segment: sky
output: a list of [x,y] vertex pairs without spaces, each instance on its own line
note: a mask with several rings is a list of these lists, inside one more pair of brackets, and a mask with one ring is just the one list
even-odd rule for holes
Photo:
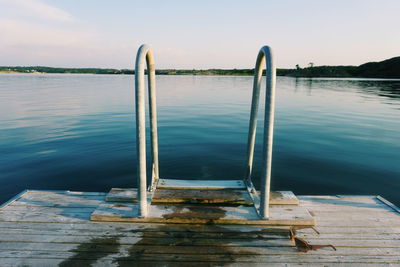
[[218,0],[187,1],[181,0],[148,0],[144,1],[122,0],[111,1],[93,0],[0,0],[0,66],[39,66],[68,67],[134,68],[134,61],[138,47],[144,43],[150,44],[154,52],[156,68],[204,69],[211,68],[253,68],[258,51],[264,45],[270,45],[274,52],[277,68],[294,68],[298,63],[302,68],[311,62],[315,65],[358,65],[371,61],[379,61],[400,55],[400,0],[337,0],[333,1],[321,0],[262,0],[258,1]]

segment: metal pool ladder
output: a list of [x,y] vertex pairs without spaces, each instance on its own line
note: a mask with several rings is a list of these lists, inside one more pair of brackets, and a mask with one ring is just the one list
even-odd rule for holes
[[[275,94],[276,72],[272,52],[270,46],[263,46],[260,50],[257,57],[255,68],[251,109],[247,147],[246,170],[243,179],[229,180],[190,180],[160,179],[159,174],[158,145],[157,122],[156,88],[155,83],[155,68],[153,55],[152,51],[148,45],[142,45],[139,49],[137,53],[135,69],[135,96],[136,118],[136,135],[137,157],[138,196],[139,208],[138,215],[141,217],[147,217],[152,194],[157,188],[187,189],[195,189],[193,188],[206,189],[247,188],[258,214],[261,219],[269,220],[271,168],[274,118]],[[252,182],[252,167],[253,163],[258,109],[259,105],[260,91],[264,61],[266,65],[266,83],[265,106],[261,184],[260,196],[258,195]],[[151,186],[147,187],[146,166],[146,138],[145,115],[145,68],[147,64],[150,127],[152,168]]]

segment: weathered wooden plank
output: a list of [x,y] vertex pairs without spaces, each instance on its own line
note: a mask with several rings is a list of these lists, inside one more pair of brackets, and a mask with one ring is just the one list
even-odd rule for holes
[[306,209],[298,206],[285,206],[284,208],[277,206],[270,206],[270,218],[267,220],[261,220],[253,207],[240,206],[236,207],[218,206],[209,206],[205,207],[193,205],[185,205],[181,206],[175,205],[151,205],[149,212],[149,217],[143,218],[139,218],[137,214],[138,209],[136,204],[114,204],[107,203],[99,205],[97,210],[92,213],[91,220],[96,221],[121,222],[142,222],[173,223],[203,223],[226,224],[266,225],[315,225],[314,218],[310,215]]
[[[90,265],[95,267],[116,266],[122,267],[123,266],[149,266],[153,267],[164,266],[185,267],[189,266],[193,267],[214,266],[222,266],[226,265],[226,262],[214,262],[210,263],[205,262],[179,261],[181,262],[171,261],[166,261],[162,262],[156,261],[147,261],[141,260],[140,263],[135,260],[129,261],[121,261],[117,262],[113,259],[98,259],[97,261],[91,260],[80,260],[70,259],[66,260],[60,259],[39,259],[31,258],[33,259],[20,258],[16,260],[7,258],[1,260],[0,263],[5,266],[32,266],[36,267],[51,266],[88,266]],[[369,266],[383,267],[392,266],[397,266],[397,264],[389,263],[367,263],[363,262],[361,263],[346,263],[346,266],[354,267]],[[307,266],[314,267],[323,265],[326,266],[343,266],[342,263],[333,262],[323,263],[306,263]],[[264,267],[266,263],[246,263],[246,266],[259,267]],[[278,263],[267,263],[270,267],[278,267],[288,266],[288,264]],[[242,262],[231,262],[228,266],[239,267],[243,266]],[[291,267],[305,266],[305,263],[290,263]]]
[[243,180],[189,180],[167,179],[159,179],[157,186],[157,188],[162,189],[210,189],[208,190],[217,189],[246,189],[246,185],[245,185]]
[[73,196],[82,198],[93,199],[104,199],[107,194],[108,193],[102,192],[85,192],[71,191],[65,190],[67,191],[47,190],[26,190],[25,196],[57,196],[64,197]]
[[[339,215],[344,213],[336,212],[321,212],[310,210],[311,213],[318,217],[319,220],[352,220],[356,219],[363,220],[399,220],[400,218],[400,213],[388,211],[382,212],[367,213],[363,212],[359,213],[357,212],[345,214],[345,216],[341,216]],[[328,215],[331,214],[331,216]]]
[[321,205],[315,206],[309,205],[305,205],[301,203],[300,205],[308,209],[317,211],[326,210],[336,211],[342,209],[344,213],[345,212],[347,211],[352,212],[357,210],[358,211],[367,211],[373,213],[373,212],[384,211],[390,211],[390,209],[389,208],[384,206],[385,205],[380,205],[364,207],[352,207],[352,206],[333,204],[335,205]]
[[3,234],[0,238],[0,242],[26,242],[31,243],[31,242],[64,243],[73,243],[90,244],[95,243],[106,244],[111,242],[114,243],[118,240],[118,244],[132,245],[140,242],[141,245],[177,246],[181,245],[202,246],[259,246],[265,247],[270,246],[276,247],[277,246],[293,246],[293,242],[286,238],[279,239],[277,238],[255,239],[227,238],[222,240],[218,238],[204,238],[194,239],[178,237],[161,238],[153,237],[144,238],[133,236],[126,236],[103,238],[99,238],[98,235],[86,236],[65,236],[62,238],[56,235],[27,235]]
[[[281,236],[287,236],[289,230],[282,228],[277,229],[271,228],[261,229],[258,227],[250,227],[256,229],[235,229],[230,227],[226,229],[222,226],[218,226],[214,229],[193,228],[189,226],[179,227],[175,228],[168,225],[154,225],[154,227],[128,227],[130,228],[113,227],[93,229],[91,225],[81,224],[68,224],[50,223],[50,229],[33,227],[36,225],[40,226],[46,223],[29,223],[29,226],[19,227],[17,229],[11,228],[0,228],[0,233],[12,233],[16,232],[31,234],[40,234],[48,232],[53,234],[84,235],[117,235],[139,236],[142,232],[149,236],[160,237],[165,236],[166,231],[168,236],[196,236],[200,238],[203,236],[212,236],[222,238],[239,236],[242,238],[251,238],[272,237],[276,235]],[[338,227],[333,233],[323,229],[330,229],[330,227],[319,227],[320,236],[310,229],[297,230],[298,235],[302,237],[321,238],[360,239],[398,239],[398,233],[392,229],[372,228],[373,232],[360,228],[351,229]],[[58,225],[63,225],[68,227],[59,229]],[[76,229],[75,226],[88,226],[86,227],[80,227]],[[51,227],[54,225],[58,226],[55,228]],[[381,232],[376,232],[381,230]]]
[[361,208],[375,210],[382,210],[380,209],[386,210],[390,210],[390,208],[385,205],[381,203],[369,203],[349,202],[338,201],[332,202],[328,202],[317,204],[317,202],[300,201],[300,204],[301,205],[312,208],[320,208],[324,207],[331,208],[340,207],[353,209],[357,208]]
[[382,203],[361,203],[355,202],[351,203],[347,202],[339,202],[337,201],[333,202],[333,201],[329,202],[319,203],[316,201],[309,201],[299,200],[300,204],[308,207],[317,209],[320,208],[331,208],[340,207],[347,208],[355,210],[364,210],[362,209],[369,210],[367,209],[374,210],[391,210],[389,207]]
[[27,213],[38,212],[50,214],[69,213],[92,213],[97,207],[98,206],[86,207],[70,207],[66,206],[62,207],[63,206],[55,207],[46,207],[35,205],[23,206],[25,205],[17,205],[11,204],[2,211],[10,212]]
[[68,223],[59,222],[55,223],[41,222],[0,222],[0,227],[7,229],[42,229],[56,230],[60,229],[65,230],[71,229],[89,231],[98,231],[102,232],[105,231],[146,231],[144,232],[159,231],[162,227],[162,231],[173,232],[182,232],[227,233],[247,232],[252,233],[264,233],[280,231],[283,232],[288,232],[288,227],[282,226],[248,226],[244,227],[235,225],[212,225],[180,224],[156,224],[146,223],[142,224],[138,223],[133,224],[129,223],[117,223],[119,222],[111,223],[88,222],[82,223]]
[[133,262],[138,263],[142,261],[166,262],[164,261],[179,262],[231,262],[254,263],[312,263],[322,263],[337,262],[340,260],[346,263],[360,263],[364,262],[371,263],[400,263],[400,259],[395,256],[347,256],[345,260],[341,259],[341,256],[333,255],[320,255],[316,256],[308,254],[294,255],[229,255],[200,255],[194,254],[190,255],[180,254],[141,254],[137,252],[131,253],[129,251],[125,252],[117,252],[112,254],[108,253],[90,252],[92,253],[84,252],[51,252],[31,253],[23,251],[14,251],[11,256],[9,251],[5,253],[0,251],[0,258],[14,258],[59,259],[90,260],[96,261],[100,259],[112,259],[118,262]]
[[35,194],[39,195],[52,194],[64,195],[75,196],[81,196],[90,198],[94,198],[92,197],[99,199],[99,197],[102,198],[105,196],[105,193],[97,192],[88,192],[66,191],[61,191],[53,190],[55,191],[31,190],[24,190],[8,201],[7,201],[1,205],[0,204],[0,209],[4,208],[4,207],[17,201],[23,197],[27,197],[31,196]]
[[[266,237],[261,236],[253,239],[246,239],[239,236],[238,238],[193,238],[189,235],[185,236],[179,235],[168,237],[143,237],[143,235],[131,236],[122,235],[118,237],[114,236],[106,237],[112,239],[117,238],[120,244],[135,244],[139,242],[142,245],[165,245],[170,246],[183,245],[202,246],[206,245],[215,246],[251,246],[255,247],[264,246],[293,246],[293,242],[284,237],[280,239],[276,236],[271,237],[267,235]],[[357,247],[380,248],[400,248],[400,239],[343,239],[327,238],[315,236],[310,236],[306,239],[312,244],[331,244],[340,247]],[[0,242],[37,242],[60,243],[96,243],[96,241],[99,237],[99,235],[74,236],[64,236],[61,238],[57,235],[30,235],[28,234],[18,235],[11,233],[5,233],[0,236]]]
[[51,204],[52,205],[61,205],[65,206],[74,205],[88,206],[97,205],[105,202],[102,200],[91,199],[87,199],[79,197],[60,197],[56,196],[48,197],[47,198],[43,196],[39,197],[31,197],[27,198],[24,196],[18,200],[18,202],[23,203],[39,205],[43,205],[44,206]]
[[199,189],[184,190],[180,189],[156,189],[152,199],[152,204],[169,203],[175,203],[198,204],[210,204],[233,205],[239,205],[252,206],[253,202],[247,190],[229,189],[219,189],[215,190]]
[[41,203],[29,202],[17,201],[7,206],[8,210],[20,207],[45,207],[64,208],[97,208],[99,203],[95,204],[83,204],[75,203],[77,204],[71,203],[72,204],[66,203],[62,204],[50,203]]
[[302,199],[316,198],[314,199],[332,199],[349,198],[359,198],[361,199],[368,198],[372,199],[376,197],[376,195],[302,195],[298,197]]
[[24,190],[28,193],[46,194],[50,193],[51,194],[55,194],[74,195],[95,196],[104,196],[108,193],[102,192],[90,192],[80,191],[62,190],[35,190],[27,189],[29,190]]
[[390,217],[387,217],[373,218],[365,216],[366,217],[358,216],[360,217],[354,216],[350,216],[350,217],[343,220],[337,219],[332,219],[324,217],[322,218],[318,218],[317,221],[318,223],[331,222],[337,222],[339,226],[340,225],[346,224],[350,224],[354,222],[357,224],[363,222],[364,224],[375,223],[380,223],[382,228],[383,227],[384,227],[392,225],[397,223],[398,224],[399,219]]
[[[389,227],[373,226],[367,227],[361,226],[363,227],[349,226],[327,226],[319,225],[315,228],[321,233],[330,233],[335,234],[333,233],[344,234],[360,234],[360,235],[373,233],[380,234],[395,234],[400,233],[400,226],[398,227]],[[298,230],[301,232],[313,232],[310,230]]]
[[357,195],[353,196],[349,195],[303,195],[299,197],[302,200],[316,200],[314,201],[323,200],[341,200],[350,199],[354,201],[357,201],[371,203],[375,202],[376,196],[374,195]]
[[311,237],[311,236],[307,238],[307,240],[310,244],[331,244],[338,247],[352,247],[385,248],[400,248],[400,240],[390,240],[368,239],[347,239],[321,238],[317,236]]
[[289,230],[283,231],[251,232],[243,232],[239,231],[235,232],[218,232],[184,231],[178,231],[174,232],[168,231],[168,227],[159,226],[158,231],[145,231],[137,230],[123,231],[119,230],[93,231],[70,229],[56,229],[58,230],[50,229],[20,229],[0,228],[0,235],[12,235],[10,234],[19,235],[57,235],[62,237],[65,236],[92,236],[115,237],[143,237],[166,238],[196,238],[198,239],[203,238],[210,239],[208,238],[231,239],[276,239],[289,238]]
[[[70,234],[74,231],[83,235],[91,234],[94,235],[127,233],[146,232],[164,232],[173,233],[177,232],[202,233],[213,233],[216,235],[224,235],[228,233],[234,234],[248,233],[256,236],[260,234],[278,232],[286,234],[288,232],[287,228],[248,226],[244,227],[240,226],[221,225],[215,226],[179,225],[160,225],[146,224],[142,225],[132,224],[104,224],[100,223],[90,224],[50,223],[32,223],[10,222],[0,222],[0,233],[10,231],[10,232],[17,231],[24,233],[36,232],[41,234],[41,231],[52,231],[55,235],[59,231],[63,231]],[[355,227],[326,227],[318,226],[316,227],[321,234],[320,236],[326,236],[331,237],[337,235],[342,235],[343,237],[352,238],[363,237],[367,239],[373,238],[392,239],[397,238],[400,233],[400,228],[385,228],[379,227],[373,228]],[[315,232],[310,229],[296,230],[301,235],[309,235],[314,236]]]
[[376,212],[393,212],[384,207],[380,208],[352,208],[344,206],[334,206],[336,207],[330,206],[324,206],[312,207],[303,205],[299,205],[310,211],[315,212],[323,212],[342,213],[343,217],[349,214],[354,213],[368,213],[372,214]]
[[22,196],[18,201],[24,201],[29,202],[29,200],[34,201],[40,201],[44,202],[57,203],[86,203],[90,204],[93,203],[102,202],[105,200],[105,196],[89,195],[79,195],[56,193],[47,193],[43,194],[36,192],[28,192]]
[[369,220],[365,219],[355,220],[357,219],[351,220],[323,220],[317,219],[317,222],[316,222],[318,226],[323,226],[328,227],[326,226],[343,227],[385,227],[389,228],[394,227],[399,227],[399,220],[387,220],[371,219]]
[[[164,231],[163,227],[160,227],[159,231],[128,231],[106,230],[108,231],[79,230],[41,229],[0,229],[0,234],[8,234],[23,235],[27,234],[32,235],[57,235],[62,237],[66,235],[73,236],[97,236],[118,237],[122,236],[131,237],[156,237],[160,238],[165,237],[173,237],[177,238],[180,237],[184,238],[188,237],[193,238],[218,238],[222,240],[228,238],[255,239],[266,238],[288,238],[289,231],[281,232],[251,232],[247,233],[239,232],[231,233],[233,232],[184,232],[180,231],[174,232],[168,232]],[[342,234],[334,233],[324,233],[317,235],[311,232],[302,232],[298,231],[298,236],[307,239],[311,238],[326,239],[337,239],[344,240],[348,239],[355,240],[400,240],[400,233],[340,233]]]
[[[357,224],[363,222],[365,227],[369,223],[380,223],[382,228],[388,225],[396,224],[400,220],[400,216],[393,214],[376,214],[374,218],[371,214],[352,215],[352,214],[347,216],[343,216],[343,220],[340,219],[340,214],[335,214],[337,213],[332,214],[332,217],[326,216],[315,216],[314,212],[310,211],[310,214],[314,215],[318,223],[331,222],[337,222],[338,226],[342,226],[343,224],[348,225],[354,222]],[[324,224],[318,224],[321,226]]]
[[320,217],[318,218],[327,217],[332,217],[341,216],[345,217],[349,215],[354,216],[352,215],[371,217],[373,216],[370,214],[373,214],[378,217],[381,216],[389,215],[390,216],[394,215],[396,216],[400,216],[398,212],[386,210],[381,210],[375,211],[372,213],[370,211],[366,211],[360,210],[362,211],[356,210],[350,211],[348,210],[340,211],[340,209],[330,210],[331,209],[326,210],[320,209],[322,210],[311,209],[313,208],[306,208],[316,217]]
[[381,206],[383,203],[376,198],[376,196],[351,197],[343,197],[321,196],[302,196],[298,198],[302,204],[317,205],[332,204],[336,204],[352,206],[359,207],[368,207]]
[[138,264],[137,261],[131,261],[117,262],[113,259],[108,259],[88,260],[62,259],[40,259],[30,258],[32,259],[23,258],[13,259],[8,258],[4,259],[0,259],[0,264],[3,266],[31,266],[36,267],[69,266],[86,266],[103,267],[116,266],[120,267],[127,266],[143,266],[156,267],[160,266],[164,267],[168,266],[181,267],[185,267],[190,265],[192,267],[203,266],[207,266],[211,264],[207,263],[185,262],[177,262],[141,261]]
[[298,231],[297,232],[299,237],[305,238],[307,241],[309,238],[328,239],[337,239],[344,240],[348,239],[355,240],[400,240],[400,234],[392,233],[366,233],[362,234],[358,233],[340,233],[342,234],[334,233],[321,233],[318,235],[315,233],[310,232],[306,233]]
[[[228,251],[226,247],[216,246],[186,246],[182,245],[178,246],[168,246],[148,245],[134,244],[136,245],[117,244],[119,251],[139,252],[142,254],[187,254],[210,255],[224,255],[228,254],[235,255],[299,255],[299,251],[293,246],[283,247],[285,246],[273,247],[245,247],[247,246],[237,247],[231,246]],[[93,251],[106,253],[115,251],[116,244],[112,243],[107,244],[93,243],[89,243],[82,247],[80,243],[57,243],[29,242],[2,242],[0,245],[0,251],[43,251],[47,252],[56,251],[62,252],[64,251],[85,252],[89,252]],[[335,252],[335,255],[350,256],[400,256],[400,250],[397,248],[375,248],[353,247],[341,247]],[[332,255],[332,250],[322,249],[323,250],[310,251],[306,254],[311,255]]]
[[[117,229],[119,231],[134,231],[138,230],[143,231],[158,231],[160,225],[147,223],[143,224],[137,223],[133,224],[127,223],[120,223],[116,222],[111,224],[107,223],[90,222],[78,223],[65,223],[61,222],[53,223],[42,222],[38,223],[32,222],[0,222],[0,228],[9,228],[22,229],[26,228],[33,229],[78,229],[88,231],[104,231]],[[285,226],[249,226],[243,227],[239,225],[220,225],[216,226],[210,225],[197,225],[193,224],[189,225],[181,224],[170,224],[162,226],[169,231],[191,231],[214,232],[252,232],[256,233],[279,229],[285,230],[289,228]],[[358,233],[362,234],[371,233],[381,234],[386,233],[400,233],[400,225],[390,227],[372,226],[365,227],[365,226],[358,227],[354,226],[329,226],[317,225],[316,227],[320,233]],[[308,232],[313,233],[312,230],[303,229],[298,232]]]
[[23,213],[16,211],[0,211],[0,221],[7,221],[12,222],[10,221],[25,222],[67,222],[71,223],[76,222],[84,222],[90,220],[90,213],[80,213],[72,212],[56,214],[52,213],[38,212],[31,212]]

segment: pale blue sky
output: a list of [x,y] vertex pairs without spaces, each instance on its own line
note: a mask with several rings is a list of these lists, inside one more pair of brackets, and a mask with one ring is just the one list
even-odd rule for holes
[[304,67],[311,61],[316,65],[358,65],[368,61],[378,61],[400,55],[400,1],[396,0],[343,0],[327,1],[321,0],[239,1],[231,0],[195,1],[173,0],[146,1],[56,0],[0,0],[0,65],[39,65],[69,67],[96,67],[133,68],[136,51],[141,43],[151,44],[155,53],[156,68],[252,68],[259,48],[266,44],[270,45],[274,50],[278,67],[293,68],[297,63]]

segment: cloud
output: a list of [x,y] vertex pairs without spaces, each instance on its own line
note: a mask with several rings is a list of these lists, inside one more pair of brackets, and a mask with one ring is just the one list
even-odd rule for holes
[[12,8],[17,9],[16,12],[21,14],[25,16],[32,17],[40,19],[64,22],[69,22],[76,21],[76,18],[66,11],[38,0],[2,0],[1,2],[7,5]]
[[40,65],[74,67],[91,67],[95,66],[104,67],[132,67],[133,58],[132,54],[136,46],[131,44],[127,46],[105,34],[104,30],[97,28],[84,20],[79,20],[69,13],[59,8],[50,5],[41,0],[0,0],[0,52],[0,64],[9,66],[22,65]]
[[101,33],[93,29],[74,24],[67,27],[60,27],[57,25],[40,23],[14,19],[8,19],[0,18],[0,52],[0,64],[9,66],[22,65],[41,65],[71,67],[114,67],[118,68],[122,66],[127,67],[132,67],[133,61],[133,54],[134,48],[131,46],[123,45],[104,39]]
[[88,37],[87,32],[81,32],[74,29],[60,29],[56,27],[48,25],[42,25],[30,22],[12,19],[0,19],[0,46],[22,46],[26,45],[33,46],[73,46],[81,44],[86,41]]
[[0,0],[0,50],[5,52],[0,54],[0,61],[2,65],[49,64],[58,65],[60,61],[70,61],[68,60],[83,58],[92,51],[93,41],[98,39],[98,33],[93,29],[86,27],[69,13],[59,8],[50,5],[38,0]]

